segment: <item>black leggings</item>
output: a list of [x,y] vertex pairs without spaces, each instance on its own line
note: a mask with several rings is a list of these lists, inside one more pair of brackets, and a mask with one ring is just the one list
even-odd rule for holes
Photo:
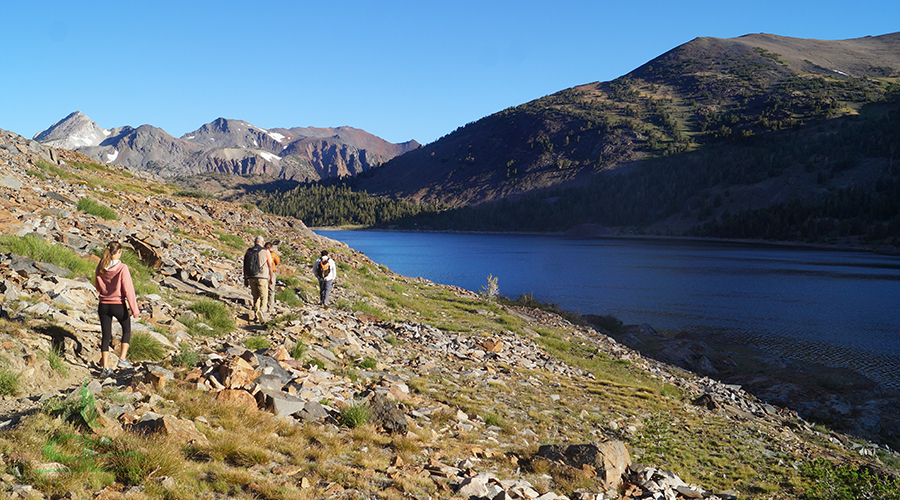
[[120,324],[122,328],[122,343],[130,343],[131,329],[131,318],[124,304],[108,304],[100,303],[98,309],[98,314],[101,325],[101,352],[106,352],[110,350],[111,339],[112,335],[112,320],[115,318]]

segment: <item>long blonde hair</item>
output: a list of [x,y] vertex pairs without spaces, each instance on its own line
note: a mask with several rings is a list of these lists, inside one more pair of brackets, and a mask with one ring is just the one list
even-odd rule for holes
[[115,254],[122,250],[122,246],[120,242],[116,241],[110,241],[103,251],[99,262],[95,271],[95,275],[103,274],[112,261]]

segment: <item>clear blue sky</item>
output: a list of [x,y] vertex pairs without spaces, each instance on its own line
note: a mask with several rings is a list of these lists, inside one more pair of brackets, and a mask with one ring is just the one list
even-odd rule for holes
[[700,35],[727,38],[761,32],[801,38],[846,39],[900,31],[900,1],[643,1],[409,1],[347,0],[342,2],[201,0],[97,1],[7,1],[0,41],[3,51],[0,85],[0,127],[30,137],[78,109],[104,128],[150,124],[178,137],[220,117],[243,120],[263,128],[306,126],[328,127],[345,125],[360,128],[394,143],[414,139],[425,144],[494,112],[580,84],[614,79],[671,49]]

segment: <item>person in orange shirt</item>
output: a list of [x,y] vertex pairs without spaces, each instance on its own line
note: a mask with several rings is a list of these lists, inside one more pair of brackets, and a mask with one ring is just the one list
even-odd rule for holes
[[268,305],[268,311],[271,315],[274,313],[275,303],[275,291],[277,266],[280,264],[280,256],[274,251],[275,247],[279,244],[279,240],[274,240],[276,241],[266,242],[265,247],[269,253],[269,258],[268,263],[272,271],[272,278],[269,284]]

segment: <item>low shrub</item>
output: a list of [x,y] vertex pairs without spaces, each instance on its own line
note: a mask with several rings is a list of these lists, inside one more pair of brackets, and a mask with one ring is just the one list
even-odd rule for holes
[[286,306],[291,307],[297,307],[301,305],[302,301],[297,294],[294,289],[290,288],[285,288],[285,289],[277,293],[275,297],[276,299]]
[[247,245],[243,238],[233,234],[229,234],[218,231],[214,231],[220,241],[226,245],[235,249],[244,249]]
[[293,359],[298,360],[302,360],[303,357],[308,347],[302,342],[298,341],[292,348],[290,353]]

